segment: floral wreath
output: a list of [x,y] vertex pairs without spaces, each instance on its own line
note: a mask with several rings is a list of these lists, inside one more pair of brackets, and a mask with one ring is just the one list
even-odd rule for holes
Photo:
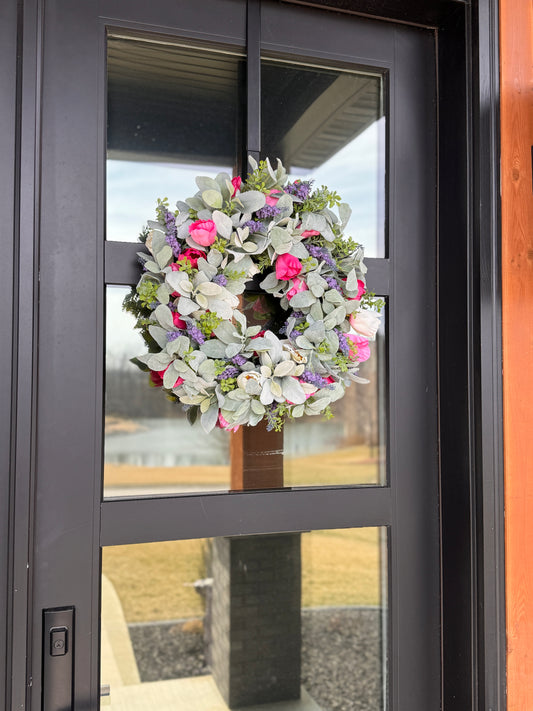
[[360,363],[370,358],[369,340],[374,340],[380,323],[379,312],[384,303],[366,292],[362,246],[342,235],[352,210],[325,186],[312,190],[312,181],[288,181],[286,170],[278,159],[275,171],[268,160],[258,163],[250,158],[252,171],[245,181],[222,172],[214,178],[196,177],[198,192],[170,212],[167,199],[158,200],[157,221],[150,221],[139,238],[150,253],[139,252],[143,275],[124,303],[125,310],[133,313],[149,352],[131,360],[149,375],[150,383],[183,405],[191,424],[199,418],[206,433],[216,426],[232,431],[267,420],[267,429],[281,429],[285,419],[322,414],[331,418],[330,404],[342,397],[351,381],[368,383],[357,374]]

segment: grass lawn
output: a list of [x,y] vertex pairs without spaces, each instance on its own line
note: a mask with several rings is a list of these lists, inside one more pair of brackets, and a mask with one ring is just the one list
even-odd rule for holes
[[[167,542],[105,548],[103,552],[103,571],[116,587],[128,623],[195,617],[203,615],[202,599],[190,584],[206,575],[205,560],[206,540]],[[380,580],[381,558],[380,530],[376,528],[314,531],[302,534],[302,603],[304,607],[355,605],[380,605]]]

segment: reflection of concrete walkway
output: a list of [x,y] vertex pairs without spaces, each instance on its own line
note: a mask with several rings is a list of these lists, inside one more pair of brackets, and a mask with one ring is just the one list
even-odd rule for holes
[[[102,575],[101,664],[101,684],[110,686],[110,696],[102,698],[102,706],[115,711],[191,711],[228,711],[228,708],[220,694],[212,676],[202,676],[180,679],[140,683],[140,677],[122,607],[113,585],[106,577]],[[248,711],[320,711],[320,708],[302,687],[300,700],[248,707]]]
[[174,485],[152,485],[148,484],[144,486],[139,485],[135,486],[105,486],[104,493],[105,498],[118,497],[126,497],[155,496],[205,492],[222,491],[228,491],[229,487],[229,483],[225,485],[218,484],[204,485],[193,484],[189,485],[176,484]]
[[[202,676],[184,679],[150,682],[138,685],[111,688],[111,711],[177,711],[229,711],[218,690],[212,676]],[[252,707],[247,707],[247,711],[321,711],[319,707],[302,687],[302,694],[299,700],[287,702],[280,702]]]

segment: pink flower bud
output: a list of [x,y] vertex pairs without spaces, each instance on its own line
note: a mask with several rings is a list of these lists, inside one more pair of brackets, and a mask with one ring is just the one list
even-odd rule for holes
[[368,360],[371,354],[368,340],[360,336],[353,334],[345,334],[347,340],[351,342],[350,347],[350,355],[349,353],[350,360],[361,362]]
[[235,176],[237,177],[232,178],[231,183],[234,189],[231,198],[235,197],[238,192],[240,192],[240,190],[242,183],[242,178],[239,176]]
[[296,277],[291,282],[293,286],[289,290],[286,295],[286,296],[289,301],[298,293],[309,289],[305,281]]

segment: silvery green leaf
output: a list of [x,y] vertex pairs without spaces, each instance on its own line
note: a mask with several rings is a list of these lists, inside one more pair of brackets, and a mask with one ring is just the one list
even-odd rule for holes
[[229,191],[227,197],[229,197],[233,191],[233,186],[231,182],[231,176],[225,172],[221,172],[216,175],[215,179],[221,190],[224,193],[226,189]]
[[296,367],[295,363],[291,360],[287,360],[277,364],[274,370],[274,377],[282,377],[292,375]]
[[270,341],[263,337],[258,337],[260,338],[255,338],[250,341],[246,348],[247,351],[254,351],[259,352],[266,351],[270,349],[272,345]]
[[238,335],[233,324],[228,321],[224,321],[218,325],[214,331],[217,338],[225,344],[231,343],[237,341],[235,340],[240,340]]
[[239,193],[238,200],[243,207],[243,212],[255,212],[265,206],[266,200],[264,193],[253,190],[250,191]]
[[304,334],[307,339],[313,343],[318,344],[322,342],[325,337],[325,330],[324,323],[318,320],[305,330]]
[[276,174],[271,165],[269,158],[267,156],[266,160],[266,164],[268,172],[270,176],[275,183],[276,180]]
[[207,355],[203,352],[197,350],[192,352],[192,353],[188,355],[188,363],[191,368],[196,372],[198,371],[200,365],[207,359]]
[[253,399],[251,401],[251,408],[255,414],[260,415],[264,415],[266,410],[264,406],[259,400]]
[[203,209],[204,205],[202,201],[199,197],[194,196],[186,199],[186,203],[187,203],[189,207],[197,211]]
[[197,263],[197,267],[203,275],[202,281],[211,281],[216,275],[218,271],[216,267],[210,264],[203,258],[199,258]]
[[240,325],[241,329],[241,333],[244,333],[247,324],[246,319],[246,318],[242,312],[238,310],[236,310],[234,314],[234,318],[236,322]]
[[155,325],[150,325],[148,329],[150,334],[152,337],[162,349],[165,349],[168,343],[166,336],[167,330]]
[[275,272],[271,272],[259,283],[262,290],[269,291],[274,290],[278,288],[279,282],[278,278],[276,276]]
[[260,396],[260,401],[263,405],[267,405],[272,403],[274,399],[271,389],[271,381],[267,380],[263,385]]
[[322,215],[315,213],[307,212],[302,213],[302,231],[315,230],[321,233],[327,227],[327,223],[326,218]]
[[321,285],[315,284],[311,286],[310,285],[310,290],[313,295],[317,298],[319,298],[323,295],[324,291],[323,287]]
[[312,343],[304,336],[298,336],[296,339],[296,344],[301,348],[306,350],[313,349],[314,347]]
[[332,224],[337,224],[339,223],[339,219],[335,213],[333,211],[326,207],[321,212],[326,218],[329,223]]
[[328,331],[325,336],[326,339],[329,345],[330,353],[336,353],[339,349],[339,339],[335,331]]
[[180,401],[185,404],[194,405],[199,405],[204,399],[204,395],[188,396],[190,395],[184,395],[180,397]]
[[229,280],[225,287],[231,294],[236,295],[242,294],[245,290],[245,284],[244,280]]
[[251,338],[256,335],[261,331],[261,326],[259,325],[255,325],[257,326],[252,326],[246,329],[246,336],[247,338]]
[[201,293],[198,293],[195,298],[199,306],[204,309],[209,309],[209,302],[207,297]]
[[326,291],[324,295],[324,299],[330,303],[334,305],[339,305],[344,303],[344,300],[342,296],[338,291],[334,289],[329,289],[331,290]]
[[288,217],[292,214],[293,208],[293,201],[292,197],[288,194],[284,193],[279,199],[276,206],[280,211],[280,218],[284,218]]
[[236,389],[230,392],[229,392],[227,396],[230,400],[241,401],[249,400],[249,396],[241,389]]
[[292,416],[296,418],[302,417],[304,414],[305,409],[305,405],[304,404],[300,404],[295,406],[294,406],[292,410],[291,411]]
[[172,357],[165,352],[161,352],[156,354],[152,354],[150,358],[147,362],[148,367],[152,370],[159,371],[164,370],[168,366],[172,359]]
[[350,371],[349,375],[350,379],[357,383],[362,384],[369,384],[370,381],[368,379],[358,376]]
[[199,411],[197,407],[192,407],[187,410],[186,416],[187,415],[188,420],[191,425],[191,426],[195,424],[197,420],[198,415],[198,411]]
[[210,177],[204,176],[198,176],[194,179],[200,191],[203,192],[209,190],[213,190],[220,193],[220,186],[218,182]]
[[271,392],[274,398],[278,399],[283,397],[281,382],[286,383],[288,380],[292,380],[292,378],[287,378],[281,381],[278,379],[272,379],[270,383]]
[[166,242],[166,237],[165,233],[159,230],[152,229],[151,234],[151,244],[146,246],[149,246],[150,250],[154,255],[164,248],[162,247],[168,246]]
[[182,289],[182,284],[185,282],[189,282],[189,277],[187,273],[182,271],[171,271],[166,274],[165,279],[166,283],[171,287],[172,291],[176,291],[181,293]]
[[296,309],[304,308],[312,305],[316,301],[316,297],[309,291],[303,291],[296,294],[292,298],[290,304],[291,304],[291,308]]
[[231,319],[233,315],[233,309],[229,303],[225,301],[218,299],[209,299],[208,306],[209,310],[217,314],[221,318],[225,320]]
[[225,351],[225,357],[229,359],[230,359],[236,356],[242,349],[242,344],[238,343],[231,343],[226,346]]
[[329,224],[326,223],[326,227],[322,228],[321,233],[324,238],[325,239],[330,242],[333,242],[335,239],[335,235],[331,228],[330,228]]
[[137,358],[131,359],[132,363],[134,360],[139,362],[145,365],[147,365],[148,361],[152,358],[153,354],[149,353],[148,354],[144,354],[136,357]]
[[174,325],[172,313],[168,307],[168,306],[161,304],[155,309],[154,314],[160,325],[167,330],[174,330]]
[[147,260],[144,265],[147,270],[153,273],[159,273],[161,270],[157,263],[151,260]]
[[205,204],[209,207],[217,209],[221,208],[223,204],[222,196],[219,190],[208,189],[202,192],[202,199]]
[[166,284],[161,284],[156,292],[156,296],[158,301],[163,304],[167,304],[169,300],[170,290]]
[[172,389],[174,385],[178,378],[176,371],[170,366],[165,372],[163,376],[163,387],[167,389]]
[[[264,415],[256,413],[252,411],[251,413],[250,411],[248,422],[249,426],[255,426],[260,422]],[[252,404],[254,402],[258,402],[260,401],[252,400]]]
[[285,399],[297,405],[305,403],[305,394],[299,382],[295,378],[290,377],[284,378],[282,387],[283,395]]
[[313,319],[318,320],[322,320],[324,315],[319,301],[315,302],[311,307],[310,310],[310,314]]
[[257,161],[252,157],[254,156],[249,155],[248,157],[248,161],[251,167],[252,171],[254,171],[257,169],[258,165]]
[[247,401],[243,401],[236,411],[234,417],[235,421],[239,423],[244,423],[248,418],[249,413],[251,408],[250,407],[250,398],[248,398]]
[[302,242],[294,242],[291,247],[290,253],[294,256],[301,260],[309,258],[309,254],[307,250]]
[[206,274],[201,271],[198,271],[193,278],[193,285],[195,289],[201,284],[206,282],[209,281],[209,280]]
[[287,244],[292,245],[292,236],[284,229],[280,227],[276,226],[271,229],[270,234],[271,242],[274,248],[282,244]]
[[180,213],[184,212],[188,213],[189,209],[189,206],[186,202],[178,200],[176,203],[176,206]]
[[178,301],[178,312],[182,315],[189,315],[198,310],[198,306],[195,302],[188,298],[181,296]]
[[328,301],[322,301],[322,307],[326,315],[330,313],[334,310],[335,306],[335,305]]
[[265,339],[270,342],[270,349],[269,349],[271,357],[274,363],[281,359],[283,352],[282,345],[278,337],[271,331],[267,330],[264,335]]
[[221,262],[223,261],[223,257],[222,253],[215,249],[211,249],[207,256],[207,262],[211,265],[216,268],[220,266]]
[[212,210],[205,208],[202,210],[198,211],[197,216],[199,220],[210,220],[212,217]]
[[357,277],[356,269],[352,269],[349,273],[346,280],[346,289],[351,292],[355,292],[358,290]]
[[209,397],[205,397],[200,404],[200,409],[201,413],[206,413],[209,409],[211,405],[211,400]]
[[205,342],[200,346],[200,350],[204,353],[210,358],[221,359],[225,357],[225,344],[218,340],[212,339]]
[[307,404],[306,409],[312,413],[317,414],[321,412],[329,405],[331,401],[329,397],[321,397],[309,400]]
[[222,287],[214,282],[207,281],[198,285],[198,291],[202,294],[208,296],[219,296],[222,292]]
[[186,222],[189,217],[188,212],[181,212],[176,216],[175,221],[175,223],[177,227],[179,227]]
[[206,358],[204,353],[202,352],[204,359],[199,365],[198,370],[198,374],[205,380],[209,382],[213,381],[215,378],[215,368],[214,361]]
[[257,253],[258,251],[258,245],[253,241],[246,241],[242,246],[245,252],[250,253]]
[[343,229],[346,225],[351,217],[352,211],[350,207],[347,203],[341,203],[338,208],[339,214]]
[[160,222],[152,220],[147,220],[147,225],[150,229],[162,231],[163,229],[162,225]]
[[233,225],[230,217],[223,213],[218,210],[215,210],[212,215],[212,219],[215,223],[218,234],[225,239],[229,239],[232,233],[233,229]]

